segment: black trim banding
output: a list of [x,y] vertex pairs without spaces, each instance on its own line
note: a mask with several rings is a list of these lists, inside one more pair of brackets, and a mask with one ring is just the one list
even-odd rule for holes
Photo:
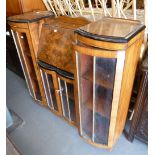
[[137,28],[137,29],[130,33],[125,37],[120,37],[108,36],[95,34],[85,31],[81,29],[80,28],[74,31],[76,33],[88,38],[96,40],[109,42],[118,43],[126,43],[130,40],[140,32],[145,29],[145,25],[142,25]]
[[74,79],[74,74],[67,72],[56,67],[46,63],[40,60],[38,60],[38,62],[39,66],[45,69],[46,69],[57,72],[58,74],[64,77],[68,78],[72,80]]
[[[55,16],[53,12],[51,11],[46,11],[48,14],[43,14],[43,12],[46,12],[44,11],[38,11],[39,14],[40,12],[40,16],[37,17],[36,15],[36,18],[30,19],[26,19],[18,18],[20,19],[15,19],[14,20],[15,16],[20,16],[20,15],[11,16],[7,18],[7,21],[17,23],[30,23],[38,21],[44,18],[53,17]],[[36,13],[37,16],[37,12],[33,12]]]

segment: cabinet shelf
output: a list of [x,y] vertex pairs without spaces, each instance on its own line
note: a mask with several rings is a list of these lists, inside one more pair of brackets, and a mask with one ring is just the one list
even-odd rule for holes
[[[107,143],[108,134],[109,130],[109,127],[110,119],[107,118],[97,113],[95,113],[94,131],[94,140],[96,143],[105,144]],[[86,127],[83,123],[82,130],[83,128],[83,132],[82,132],[84,137],[91,140],[92,138],[93,132],[92,134],[93,130],[92,132],[93,126],[93,122],[91,117],[93,113],[91,109],[88,109],[87,113],[88,112],[90,116],[90,117],[85,118],[85,124],[87,124],[87,125]]]
[[105,144],[107,144],[108,139],[109,127],[110,119],[109,119],[106,117],[102,116],[97,113],[95,113],[95,129],[94,138],[96,143]]
[[[106,117],[109,118],[110,118],[111,109],[112,101],[113,90],[111,89],[106,88],[101,85],[100,85],[96,83],[94,89],[95,89],[94,92],[95,94],[93,95],[93,82],[84,78],[82,78],[82,85],[81,90],[83,93],[82,99],[83,105],[85,105],[88,109],[92,110],[93,108],[93,97],[94,95],[95,97],[94,99],[95,111],[101,115]],[[86,89],[87,87],[87,91]]]
[[[103,70],[99,67],[97,68],[98,70],[95,75],[96,79],[95,80],[96,83],[104,87],[109,89],[113,89],[113,84],[111,76],[108,74],[109,75],[104,74]],[[81,78],[84,78],[88,80],[93,81],[93,70],[91,69],[89,70],[81,76],[83,77]]]
[[[100,114],[100,115],[105,117],[108,118],[109,118],[111,110],[111,105],[110,101],[105,101],[103,104],[103,98],[97,98],[96,102],[97,106],[95,108],[96,113]],[[91,110],[93,110],[92,107],[92,100],[94,99],[90,98],[85,102],[87,103],[85,103],[87,108]],[[106,104],[106,107],[103,106]]]

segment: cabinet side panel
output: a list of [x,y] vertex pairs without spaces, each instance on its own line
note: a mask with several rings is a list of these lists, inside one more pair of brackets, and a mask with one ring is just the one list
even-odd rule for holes
[[[31,30],[31,26],[29,26],[29,33],[27,34],[28,42],[28,43],[30,47],[31,54],[33,61],[34,68],[37,76],[37,80],[39,85],[39,88],[41,92],[42,100],[42,105],[47,105],[45,94],[43,86],[43,82],[42,81],[40,72],[39,67],[37,63],[36,52],[37,54],[36,50],[37,50],[36,46],[37,48],[37,42],[39,42],[39,33],[38,35],[39,31],[37,29],[39,26],[36,24],[32,25],[37,28],[35,29],[37,30],[32,29],[34,30]],[[35,37],[31,37],[33,36],[34,33],[35,35]]]
[[40,35],[41,33],[42,25],[44,22],[44,20],[40,20],[40,21],[33,23],[29,23],[28,26],[32,41],[33,49],[34,47],[35,57],[37,57],[38,48]]
[[116,123],[115,130],[115,134],[114,141],[116,141],[122,132],[124,128],[129,105],[132,89],[135,76],[135,74],[139,58],[140,54],[140,51],[142,43],[142,38],[138,40],[126,50],[126,54],[124,70],[123,74],[122,85],[120,97],[118,111]]

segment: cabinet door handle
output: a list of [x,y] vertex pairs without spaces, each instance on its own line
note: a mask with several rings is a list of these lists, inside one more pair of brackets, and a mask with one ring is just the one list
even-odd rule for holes
[[54,91],[56,91],[58,93],[63,91],[63,88],[59,89]]

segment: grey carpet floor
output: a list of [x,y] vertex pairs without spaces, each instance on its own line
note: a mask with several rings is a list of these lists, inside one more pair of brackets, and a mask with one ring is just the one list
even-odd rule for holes
[[35,103],[29,94],[25,81],[9,70],[8,69],[6,73],[7,77],[6,82],[7,82],[6,89],[7,89],[6,98],[7,106],[16,113],[20,116],[23,121],[22,125],[21,125],[8,135],[16,146],[22,155],[148,155],[148,146],[139,141],[135,139],[133,143],[128,142],[124,136],[122,135],[115,146],[110,153],[108,150],[97,148],[86,143],[81,139],[76,128],[69,125],[63,120],[55,115],[50,111],[46,109]]

